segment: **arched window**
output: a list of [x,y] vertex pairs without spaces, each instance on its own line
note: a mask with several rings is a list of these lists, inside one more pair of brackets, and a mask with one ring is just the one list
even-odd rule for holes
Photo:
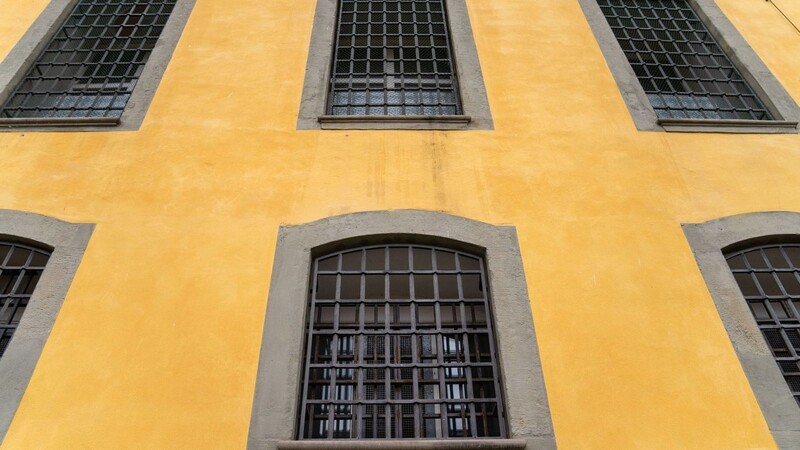
[[0,381],[0,443],[5,436],[32,375],[91,236],[94,225],[69,223],[48,217],[26,212],[0,209]]
[[47,262],[51,252],[24,245],[0,240],[0,356],[1,358],[19,324],[25,310]]
[[439,212],[414,210],[393,210],[347,214],[300,225],[280,226],[265,318],[248,444],[249,449],[325,450],[359,448],[379,449],[446,448],[497,450],[556,447],[518,240],[514,226],[497,226]]
[[444,248],[418,245],[381,245],[356,248],[325,255],[315,259],[313,267],[299,425],[299,439],[456,438],[506,437],[503,408],[484,263],[479,256]]
[[737,215],[695,224],[684,224],[683,229],[723,324],[778,448],[800,448],[800,409],[798,405],[798,394],[800,390],[800,314],[800,220],[800,212],[760,212]]
[[749,247],[743,250],[727,253],[725,257],[750,310],[758,325],[796,401],[800,404],[800,244],[780,244]]

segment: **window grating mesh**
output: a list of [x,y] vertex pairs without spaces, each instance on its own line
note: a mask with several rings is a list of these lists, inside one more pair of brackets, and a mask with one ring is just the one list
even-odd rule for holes
[[800,244],[786,244],[757,247],[726,255],[726,259],[755,319],[765,338],[796,400],[800,405]]
[[340,0],[338,21],[329,92],[328,113],[334,115],[366,116],[371,115],[420,115],[429,116],[462,114],[455,75],[444,0]]
[[59,118],[120,117],[137,81],[175,5],[177,0],[79,0],[74,8],[0,111],[0,118]]
[[686,0],[598,0],[600,7],[659,118],[696,119],[727,119],[772,120],[771,115],[749,86]]
[[505,437],[506,433],[488,295],[485,289],[485,269],[481,258],[447,249],[412,245],[367,246],[328,255],[315,259],[306,345],[305,370],[299,421],[299,439],[456,438]]
[[49,258],[49,253],[34,248],[19,244],[0,241],[0,358],[4,352],[14,333],[27,306],[28,302]]

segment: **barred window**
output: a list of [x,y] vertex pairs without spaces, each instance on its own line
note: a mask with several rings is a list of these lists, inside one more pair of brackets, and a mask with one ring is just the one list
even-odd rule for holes
[[78,0],[70,13],[0,110],[0,118],[119,118],[122,113],[175,5],[178,0]]
[[20,244],[0,241],[0,356],[1,358],[19,324],[31,296],[50,256],[49,252]]
[[600,7],[643,88],[658,117],[662,119],[737,119],[769,121],[775,119],[746,81],[694,10],[687,0],[597,0]]
[[796,401],[800,404],[800,244],[785,244],[754,247],[726,255],[727,262],[748,305]]
[[339,7],[328,101],[328,113],[332,115],[371,116],[429,116],[462,114],[454,66],[446,8],[443,0],[339,0]]
[[507,437],[484,264],[482,258],[454,250],[418,245],[366,246],[323,256],[314,260],[299,427],[299,439],[435,438]]

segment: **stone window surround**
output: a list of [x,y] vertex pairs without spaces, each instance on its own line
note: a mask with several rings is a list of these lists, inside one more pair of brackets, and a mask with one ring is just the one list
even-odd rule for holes
[[[0,132],[63,131],[134,131],[140,128],[148,109],[197,0],[178,0],[159,39],[146,64],[121,117],[117,118],[32,118],[18,119],[0,118]],[[51,0],[39,16],[7,56],[0,64],[0,105],[5,103],[49,41],[72,10],[78,0]]]
[[793,99],[724,14],[714,0],[686,0],[693,8],[755,93],[773,115],[775,120],[767,121],[724,119],[665,119],[658,118],[596,0],[578,0],[616,82],[636,127],[640,131],[750,133],[797,133],[800,120],[800,109]]
[[81,260],[94,228],[94,224],[75,224],[28,212],[0,209],[0,238],[53,250],[19,324],[0,362],[0,444],[5,436],[22,398]]
[[746,302],[743,297],[724,256],[725,253],[757,244],[766,244],[788,240],[796,242],[800,237],[800,212],[758,212],[737,215],[695,224],[684,224],[683,229],[724,326],[729,336],[763,414],[776,442],[781,449],[800,449],[800,410]]
[[329,116],[326,110],[334,41],[336,32],[338,0],[317,0],[316,7],[297,125],[297,130],[332,129],[366,129],[453,130],[493,130],[494,127],[483,77],[465,0],[444,0],[446,8],[459,93],[463,110],[462,115],[448,116]]
[[[438,212],[414,210],[395,210],[356,213],[328,218],[302,225],[281,226],[279,230],[262,341],[248,443],[249,450],[362,448],[367,449],[552,449],[556,447],[516,230],[513,226],[496,226]],[[437,244],[467,251],[485,258],[505,405],[509,439],[439,440],[296,440],[304,342],[307,323],[308,293],[313,258],[339,249],[355,246],[401,242]]]

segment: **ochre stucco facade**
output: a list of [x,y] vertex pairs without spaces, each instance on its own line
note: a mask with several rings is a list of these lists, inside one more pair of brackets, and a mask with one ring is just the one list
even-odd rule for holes
[[[637,132],[577,1],[467,0],[495,127],[493,131],[303,131],[295,130],[315,3],[311,0],[198,0],[139,132],[0,132],[0,208],[29,211],[69,221],[96,223],[89,246],[2,448],[8,449],[136,448],[141,449],[245,448],[278,227],[358,211],[402,209],[432,210],[517,227],[557,443],[562,449],[696,449],[775,448],[775,444],[695,262],[680,225],[753,211],[800,211],[800,136]],[[720,7],[793,97],[800,98],[800,34],[766,1],[716,0]],[[4,57],[45,7],[47,0],[0,0],[0,58]],[[800,3],[774,0],[795,23],[800,23]]]

